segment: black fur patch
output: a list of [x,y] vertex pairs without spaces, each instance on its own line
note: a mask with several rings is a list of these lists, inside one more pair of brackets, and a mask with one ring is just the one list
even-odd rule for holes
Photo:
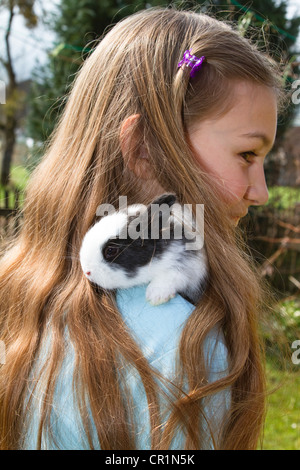
[[133,277],[137,273],[138,269],[150,263],[153,258],[160,259],[163,254],[170,244],[171,243],[178,243],[182,244],[184,240],[166,240],[161,238],[159,239],[140,239],[142,238],[132,239],[129,238],[125,239],[113,238],[108,240],[102,249],[103,257],[105,251],[108,246],[117,247],[119,248],[119,252],[113,260],[109,261],[111,267],[120,268],[120,267],[126,272],[129,277]]
[[[140,268],[150,263],[153,258],[160,259],[163,253],[167,250],[171,243],[182,244],[188,242],[183,235],[183,226],[182,229],[182,238],[174,240],[174,225],[169,220],[168,214],[170,214],[169,208],[176,202],[176,195],[168,193],[159,197],[148,206],[145,216],[144,233],[141,229],[140,222],[136,226],[136,232],[142,235],[134,239],[127,234],[127,238],[123,238],[115,237],[108,240],[102,248],[102,254],[107,263],[112,267],[118,269],[122,268],[129,277],[134,277]],[[118,248],[118,254],[114,257],[104,257],[109,247],[114,248]],[[155,232],[159,234],[157,238],[151,238],[153,223],[157,225]],[[127,220],[129,225],[139,216],[130,216]],[[159,210],[166,208],[164,216]]]

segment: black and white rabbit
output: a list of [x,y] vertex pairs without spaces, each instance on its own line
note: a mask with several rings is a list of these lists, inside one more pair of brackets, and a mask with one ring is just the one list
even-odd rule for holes
[[[105,289],[127,288],[148,283],[146,291],[146,298],[151,304],[156,305],[166,302],[178,293],[194,303],[198,301],[203,292],[207,275],[207,258],[203,242],[199,249],[189,249],[192,237],[186,232],[195,234],[194,230],[195,226],[193,217],[183,217],[181,207],[176,201],[176,195],[167,193],[154,200],[149,206],[139,205],[131,205],[125,210],[116,211],[112,214],[105,216],[91,227],[84,237],[80,251],[80,261],[84,273],[90,281]],[[148,229],[155,218],[153,208],[167,208],[168,212],[166,218],[160,210],[156,219],[158,226],[153,230],[156,234],[153,239]],[[130,230],[134,232],[134,236],[129,236]]]

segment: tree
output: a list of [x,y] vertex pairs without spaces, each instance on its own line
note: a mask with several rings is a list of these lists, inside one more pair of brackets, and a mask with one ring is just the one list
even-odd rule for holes
[[37,24],[37,17],[34,12],[34,0],[1,0],[0,5],[8,11],[8,21],[5,36],[5,51],[4,56],[0,56],[0,62],[3,66],[7,75],[6,102],[3,106],[3,114],[0,125],[0,129],[4,138],[1,174],[1,183],[6,186],[9,182],[9,176],[12,157],[16,139],[16,131],[18,126],[19,116],[19,111],[24,100],[24,96],[18,87],[14,65],[11,53],[10,38],[12,25],[16,14],[21,14],[25,19],[27,28],[34,28]]
[[296,41],[299,29],[300,21],[300,17],[296,17],[291,19],[287,19],[288,0],[282,0],[278,1],[270,0],[240,0],[227,0],[228,9],[221,7],[225,0],[213,0],[208,3],[213,4],[212,9],[217,16],[223,16],[229,14],[230,19],[237,22],[242,18],[247,35],[248,28],[252,35],[251,26],[255,26],[258,30],[261,30],[261,35],[268,40],[270,52],[275,56],[290,50],[294,45]]
[[[30,167],[34,165],[43,151],[43,145],[52,133],[58,118],[64,107],[65,97],[78,69],[89,53],[95,41],[103,34],[108,26],[118,21],[123,17],[147,6],[149,2],[137,0],[133,1],[123,0],[81,0],[77,2],[73,0],[61,0],[58,11],[54,12],[49,22],[49,27],[56,33],[57,45],[50,53],[48,63],[34,71],[31,92],[29,98],[29,111],[27,131],[28,135],[37,143]],[[155,0],[149,3],[153,6],[163,3]]]

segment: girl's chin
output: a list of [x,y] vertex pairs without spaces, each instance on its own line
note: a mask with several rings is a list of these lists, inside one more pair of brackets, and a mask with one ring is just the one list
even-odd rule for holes
[[234,225],[237,226],[240,220],[248,214],[248,211],[247,211],[245,212],[244,212],[237,216],[238,215],[233,215],[231,216],[231,220],[232,220]]
[[233,226],[236,227],[237,227],[239,223],[244,216],[234,216],[231,218]]

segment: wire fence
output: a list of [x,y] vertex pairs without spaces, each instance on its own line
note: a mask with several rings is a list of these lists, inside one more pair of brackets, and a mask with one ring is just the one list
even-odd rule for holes
[[295,193],[291,195],[290,200],[286,195],[284,200],[279,190],[277,196],[273,199],[271,204],[257,209],[251,209],[246,229],[247,231],[247,240],[254,257],[260,265],[262,274],[267,277],[278,292],[291,298],[300,296],[300,203],[297,192],[295,197]]

